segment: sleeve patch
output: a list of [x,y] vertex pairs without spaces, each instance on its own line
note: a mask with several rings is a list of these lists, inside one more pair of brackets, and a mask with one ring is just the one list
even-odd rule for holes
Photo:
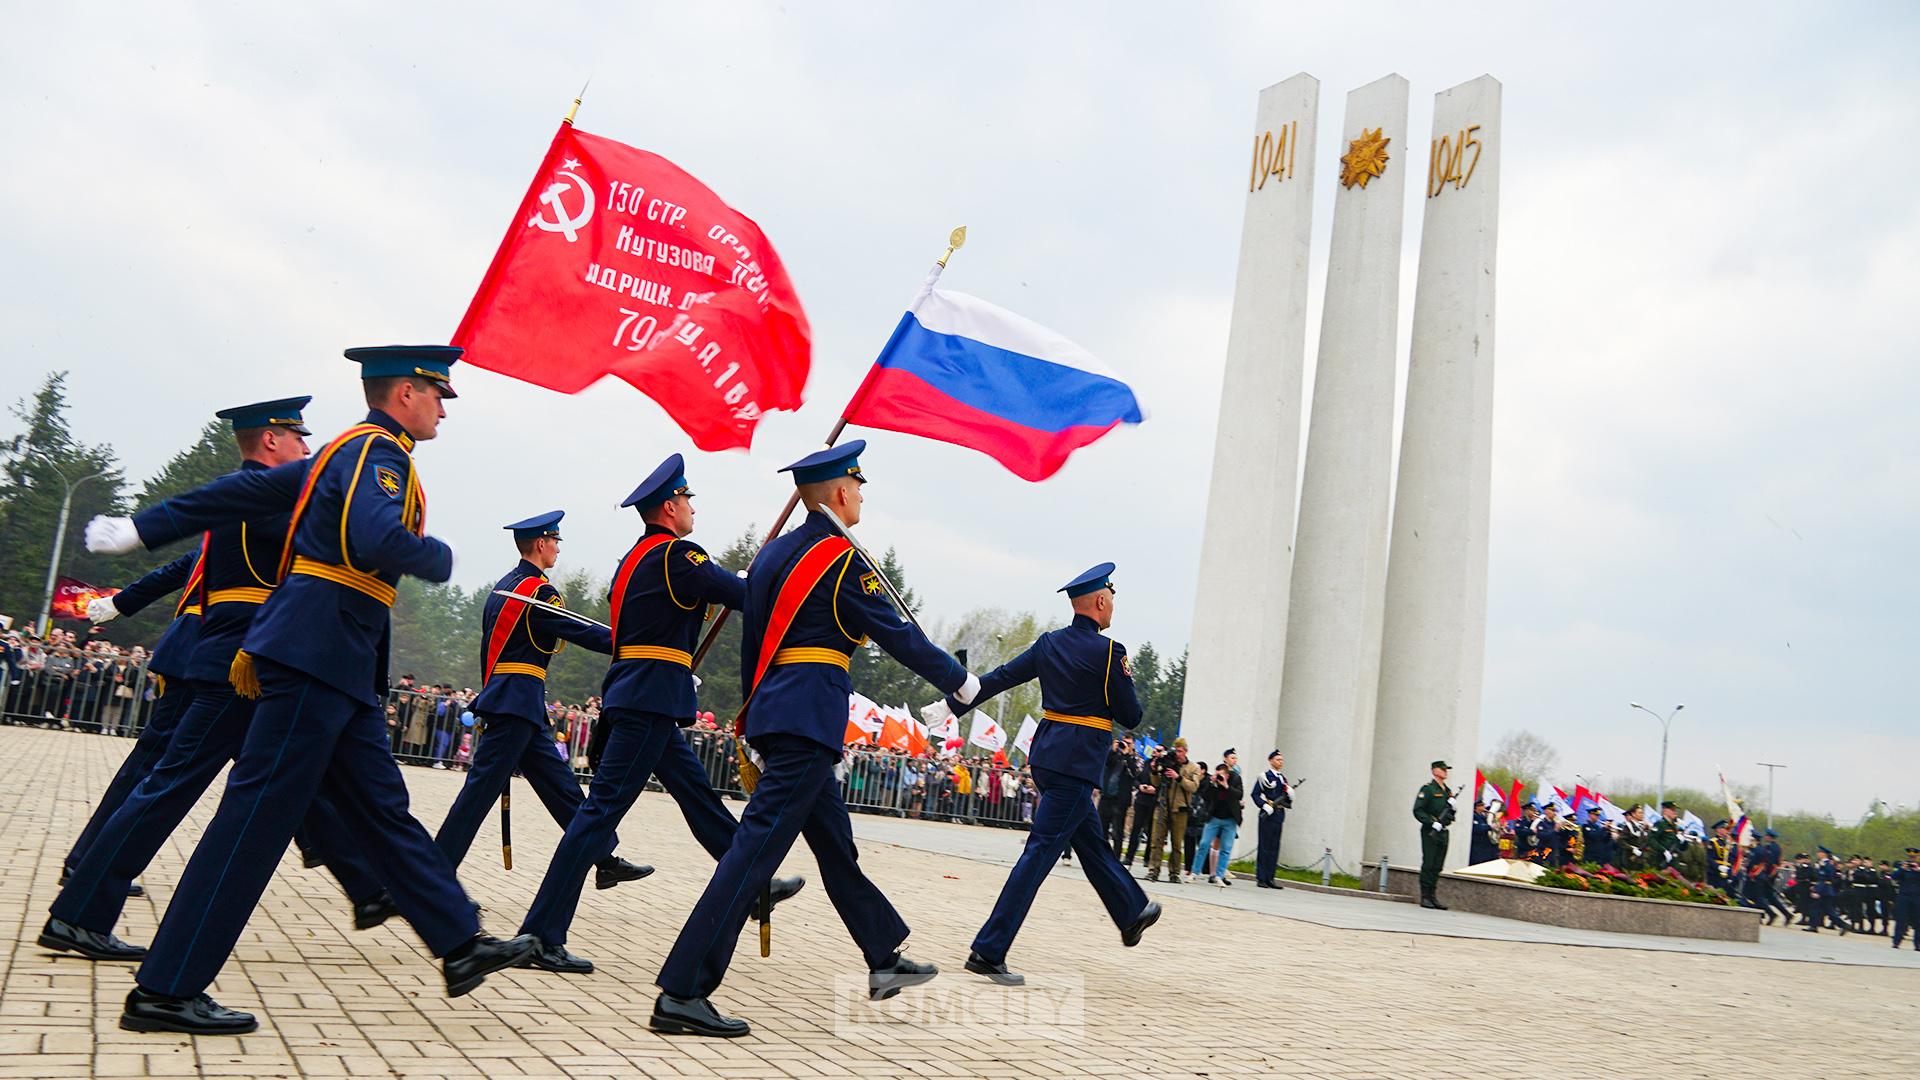
[[1123,654],[1121,658],[1121,665],[1123,672],[1127,678],[1132,679],[1133,675],[1128,657]]
[[376,481],[381,490],[391,498],[399,498],[402,492],[402,484],[401,479],[395,470],[385,465],[376,465],[374,469]]
[[691,550],[686,553],[686,557],[688,561],[697,566],[706,563],[709,557],[705,553],[695,550]]
[[878,596],[884,594],[884,588],[877,572],[867,572],[860,579],[861,588],[866,594]]

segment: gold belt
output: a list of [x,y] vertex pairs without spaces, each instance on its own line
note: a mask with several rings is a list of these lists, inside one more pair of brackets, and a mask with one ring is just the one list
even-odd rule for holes
[[373,575],[344,566],[326,563],[303,556],[295,556],[290,573],[317,577],[334,582],[355,590],[380,602],[390,608],[395,603],[396,589]]
[[181,610],[179,615],[184,616],[190,615],[195,616],[203,616],[203,607],[197,603],[186,607]]
[[263,587],[236,587],[211,591],[207,596],[206,601],[209,606],[232,602],[253,604],[257,605],[265,602],[271,594],[271,589]]
[[1113,721],[1109,718],[1066,714],[1050,710],[1043,710],[1044,719],[1051,721],[1099,729],[1109,731],[1113,730]]
[[771,660],[772,665],[785,665],[805,663],[829,664],[845,670],[849,669],[851,657],[834,649],[821,647],[795,647],[778,649]]
[[513,674],[531,676],[545,680],[547,673],[546,669],[536,664],[521,662],[499,662],[493,668],[492,675],[496,676]]
[[622,660],[645,659],[667,662],[690,668],[692,664],[691,654],[687,651],[664,646],[646,645],[627,645],[618,647],[615,659]]

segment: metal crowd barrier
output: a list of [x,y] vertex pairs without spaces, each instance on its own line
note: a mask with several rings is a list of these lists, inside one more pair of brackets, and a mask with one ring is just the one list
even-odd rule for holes
[[[1023,829],[1029,826],[1037,792],[1028,776],[1019,769],[967,764],[968,783],[957,783],[955,765],[856,748],[836,770],[845,804],[855,812]],[[0,659],[0,712],[8,723],[37,725],[128,737],[137,736],[149,717],[160,684],[142,665],[79,663],[70,671],[17,667]],[[441,769],[464,769],[482,733],[468,710],[456,698],[397,688],[390,692],[385,710],[391,751],[402,764]],[[737,772],[734,739],[730,731],[689,728],[681,732],[722,797],[745,800]],[[563,754],[583,782],[592,778],[585,753],[593,721],[581,709],[556,710],[556,754]]]

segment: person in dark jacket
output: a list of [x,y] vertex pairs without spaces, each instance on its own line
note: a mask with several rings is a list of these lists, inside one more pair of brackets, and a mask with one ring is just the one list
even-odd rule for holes
[[1613,830],[1598,810],[1589,811],[1588,821],[1583,828],[1583,844],[1584,862],[1604,866],[1613,864],[1615,857]]
[[1148,839],[1159,798],[1156,778],[1160,776],[1165,752],[1155,752],[1148,760],[1133,790],[1133,810],[1128,830],[1128,841],[1123,866],[1130,867],[1142,844]]
[[1473,810],[1472,830],[1470,840],[1469,865],[1476,865],[1499,858],[1497,835],[1491,822],[1485,802],[1476,800]]
[[1100,800],[1101,831],[1116,856],[1121,856],[1125,839],[1127,814],[1138,786],[1144,775],[1143,765],[1134,748],[1133,736],[1129,733],[1112,742],[1102,778]]
[[1268,757],[1269,768],[1254,784],[1252,799],[1259,813],[1256,864],[1256,886],[1264,888],[1282,888],[1274,879],[1278,864],[1278,856],[1286,812],[1293,804],[1292,785],[1283,773],[1284,757],[1277,747]]
[[1243,816],[1242,804],[1244,793],[1241,777],[1237,768],[1237,752],[1230,747],[1223,755],[1223,759],[1203,788],[1209,792],[1207,819],[1195,849],[1191,870],[1196,875],[1205,870],[1211,883],[1223,887],[1231,884],[1229,865]]

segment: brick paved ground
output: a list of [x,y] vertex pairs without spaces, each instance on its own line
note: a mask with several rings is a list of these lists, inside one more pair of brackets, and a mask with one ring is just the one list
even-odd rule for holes
[[[60,859],[128,745],[124,740],[0,727],[0,914],[13,946],[0,951],[0,1076],[714,1076],[731,1077],[1410,1076],[1723,1076],[1743,1072],[1911,1076],[1920,1070],[1920,972],[1343,930],[1178,899],[1139,949],[1124,950],[1084,883],[1067,878],[1043,889],[1012,960],[1047,983],[1017,996],[959,972],[969,939],[996,896],[1004,868],[906,848],[868,844],[862,859],[916,928],[908,952],[947,969],[940,980],[877,1009],[835,987],[860,973],[859,961],[817,881],[782,910],[771,960],[746,943],[718,1003],[755,1023],[753,1037],[733,1042],[659,1038],[645,1030],[657,965],[711,867],[663,796],[646,796],[623,831],[623,853],[662,868],[647,881],[585,896],[571,945],[600,966],[585,979],[521,970],[495,976],[469,998],[445,1000],[437,967],[402,923],[355,934],[331,879],[288,859],[212,992],[222,1003],[262,1013],[262,1030],[239,1040],[131,1034],[115,1026],[132,968],[49,955],[32,942],[56,888]],[[516,871],[502,872],[490,824],[462,873],[494,933],[512,933],[559,834],[527,797],[516,812]],[[209,796],[144,877],[154,899],[131,901],[120,934],[145,943],[213,803]],[[462,778],[459,773],[405,769],[421,818],[436,827]],[[1636,1004],[1666,997],[1678,1004],[1665,1018],[1641,1018]],[[803,849],[786,869],[815,876]]]

